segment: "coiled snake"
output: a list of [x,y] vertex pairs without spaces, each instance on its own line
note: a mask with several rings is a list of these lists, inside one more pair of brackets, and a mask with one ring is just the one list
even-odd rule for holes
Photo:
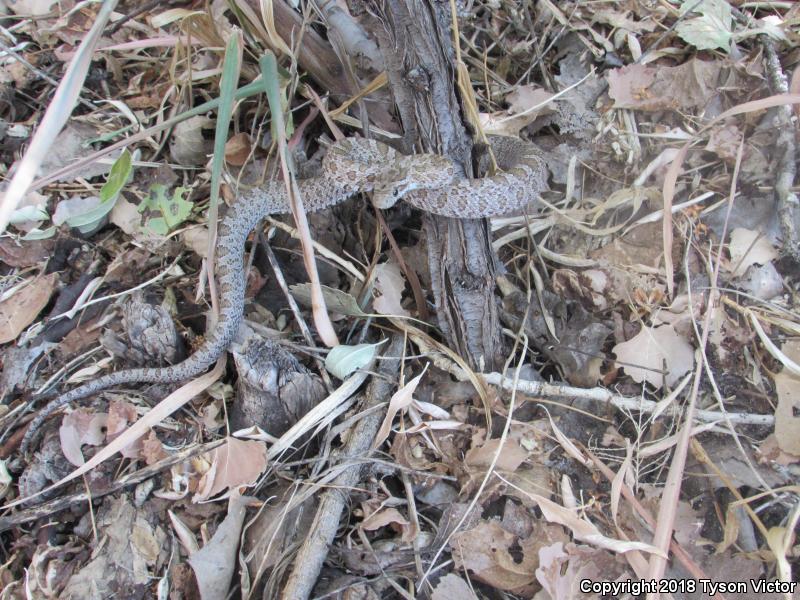
[[[480,218],[505,214],[533,206],[539,195],[546,187],[546,169],[537,147],[515,138],[491,137],[492,149],[498,163],[505,171],[493,177],[466,180],[447,158],[431,154],[406,156],[377,141],[350,138],[331,144],[324,161],[322,176],[298,182],[306,211],[316,211],[337,204],[360,192],[373,192],[373,202],[380,208],[388,208],[401,198],[426,212],[457,218]],[[122,370],[104,375],[69,391],[47,404],[31,422],[22,442],[21,453],[26,454],[32,438],[47,417],[62,406],[112,386],[140,382],[178,382],[201,374],[224,352],[236,333],[242,320],[245,291],[243,251],[246,238],[265,215],[290,212],[283,182],[273,182],[241,196],[229,210],[219,226],[215,274],[220,296],[219,320],[200,347],[186,360],[173,366]]]

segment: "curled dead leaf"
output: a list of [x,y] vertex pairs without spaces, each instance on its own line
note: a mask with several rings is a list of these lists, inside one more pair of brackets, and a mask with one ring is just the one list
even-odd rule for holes
[[253,485],[265,470],[267,466],[266,446],[263,442],[242,440],[229,437],[223,445],[213,450],[212,466],[200,482],[198,493],[194,497],[195,502],[207,500],[227,489],[234,490],[239,487]]
[[0,302],[0,343],[7,343],[16,339],[19,335],[38,315],[41,310],[47,305],[54,290],[57,279],[57,273],[51,274],[34,278],[19,288],[10,296]]

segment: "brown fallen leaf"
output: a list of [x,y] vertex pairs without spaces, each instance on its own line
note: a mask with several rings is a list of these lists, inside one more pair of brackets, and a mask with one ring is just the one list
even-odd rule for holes
[[495,521],[483,521],[474,528],[455,534],[450,541],[453,559],[457,567],[471,570],[476,579],[496,588],[527,597],[531,597],[532,586],[536,585],[535,570],[539,567],[538,548],[541,543],[531,538],[523,539],[505,530]]
[[241,496],[235,491],[229,501],[228,514],[219,526],[210,541],[200,550],[191,555],[188,561],[195,574],[201,598],[206,599],[221,599],[226,598],[237,561],[236,554],[239,543],[247,505],[251,498]]
[[97,413],[85,408],[80,408],[64,416],[59,432],[62,451],[69,462],[76,466],[82,465],[85,461],[81,451],[81,445],[87,444],[96,446],[102,444],[105,438],[103,430],[106,426],[108,415],[104,413]]
[[362,530],[369,531],[374,531],[386,527],[401,533],[400,539],[406,543],[410,543],[415,539],[419,532],[415,526],[395,508],[390,506],[381,506],[376,500],[362,502],[362,510],[364,515],[364,519],[359,526]]
[[245,441],[230,437],[223,445],[212,451],[212,465],[210,469],[203,477],[200,483],[198,492],[193,499],[196,502],[207,500],[212,497],[227,489],[235,489],[241,486],[248,486],[254,484],[267,467],[267,457],[265,443],[256,441]]
[[540,86],[529,84],[515,87],[506,97],[509,107],[510,114],[519,114],[527,112],[535,107],[542,106],[536,111],[537,115],[542,113],[547,114],[556,112],[555,108],[547,103],[554,95]]
[[427,365],[424,371],[396,391],[390,400],[385,417],[372,445],[372,449],[377,448],[388,438],[395,415],[399,412],[409,407],[414,400],[413,395],[427,369]]
[[[133,423],[137,420],[138,416],[135,407],[128,402],[115,400],[110,403],[109,407],[108,422],[106,428],[106,437],[110,441],[118,437]],[[131,444],[122,449],[121,454],[127,458],[135,459],[140,457],[143,442],[143,438],[139,438]]]
[[16,339],[27,326],[35,320],[41,310],[47,305],[54,290],[57,279],[57,273],[52,273],[48,275],[36,277],[19,289],[11,296],[0,302],[0,343],[7,343]]
[[770,434],[763,440],[758,447],[758,455],[759,463],[766,464],[773,462],[777,465],[786,466],[795,463],[800,462],[800,456],[785,452],[780,447],[775,434]]
[[719,94],[718,88],[720,81],[730,74],[721,61],[708,61],[693,59],[675,67],[654,67],[637,64],[630,65],[609,71],[607,75],[609,86],[608,95],[615,100],[614,108],[627,108],[646,111],[675,110],[704,107],[711,99]]
[[779,255],[761,231],[736,228],[731,233],[729,246],[730,258],[730,268],[735,276],[742,276],[752,264],[765,264],[777,258]]
[[157,437],[154,431],[151,430],[147,437],[143,439],[142,444],[141,455],[147,465],[151,465],[167,457],[168,455],[161,442]]
[[477,597],[466,581],[457,575],[450,573],[441,578],[438,583],[434,588],[431,595],[431,600],[451,600],[454,598],[458,598],[462,600],[477,600]]
[[0,239],[0,261],[11,267],[22,268],[30,267],[39,263],[52,256],[55,245],[54,239],[44,240],[35,240],[19,242],[9,237]]
[[243,131],[232,136],[225,144],[225,159],[227,163],[236,166],[241,166],[246,163],[251,153],[252,146],[249,135]]
[[410,313],[401,304],[402,296],[405,286],[405,281],[400,271],[400,267],[395,263],[383,263],[377,265],[375,269],[375,289],[380,295],[374,300],[373,305],[376,312],[386,315],[410,317]]
[[[496,469],[502,471],[513,472],[523,463],[529,454],[514,440],[508,438],[500,451],[500,455],[496,464]],[[495,454],[501,441],[500,439],[492,439],[480,446],[471,448],[466,454],[464,461],[466,465],[474,467],[487,467],[492,463]]]
[[575,538],[590,544],[595,547],[621,553],[637,550],[662,555],[661,550],[652,545],[641,542],[635,542],[616,539],[608,537],[602,534],[599,529],[587,519],[581,516],[576,509],[567,508],[536,494],[529,494],[530,498],[538,503],[544,517],[548,522],[559,524],[571,530]]
[[[683,375],[694,367],[694,353],[692,347],[685,339],[678,335],[669,324],[656,328],[643,326],[640,332],[628,341],[616,345],[612,350],[624,370],[633,380],[639,383],[646,381],[657,388],[661,388],[664,382],[671,387],[675,385]],[[665,368],[667,373],[660,373]]]
[[[779,447],[783,452],[793,455],[800,455],[800,408],[800,378],[790,373],[785,367],[781,372],[774,376],[775,387],[778,403],[775,413],[775,435]],[[783,353],[796,363],[800,363],[800,342],[794,341],[785,342],[782,348]]]
[[581,592],[581,581],[615,581],[625,572],[623,563],[614,554],[586,546],[579,546],[572,543],[565,544],[557,542],[551,545],[541,548],[539,552],[540,566],[536,571],[537,579],[552,600],[577,600],[598,598],[598,594]]

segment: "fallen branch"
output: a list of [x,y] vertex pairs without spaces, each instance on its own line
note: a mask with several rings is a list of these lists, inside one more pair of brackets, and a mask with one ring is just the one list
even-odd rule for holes
[[[383,418],[381,410],[369,414],[358,422],[344,447],[333,459],[340,461],[351,461],[336,478],[322,496],[308,536],[294,558],[292,571],[280,598],[296,600],[308,598],[319,575],[325,559],[339,527],[341,515],[347,503],[347,491],[358,483],[370,448]],[[373,378],[366,392],[366,402],[362,410],[366,410],[388,399],[394,388],[400,362],[398,358],[381,361],[378,377]],[[403,336],[395,335],[385,353],[385,357],[399,357],[403,353]]]
[[[587,400],[610,404],[623,411],[637,411],[647,413],[651,413],[655,411],[659,403],[641,398],[627,397],[615,394],[603,388],[582,388],[529,381],[520,379],[516,383],[517,391],[527,395],[551,397],[562,397]],[[745,413],[723,412],[718,411],[695,409],[695,417],[699,422],[709,423],[726,420],[733,424],[748,425],[774,426],[774,416]],[[484,380],[489,384],[499,386],[507,390],[513,390],[515,382],[513,378],[503,377],[501,373],[490,373],[483,376]],[[673,405],[664,410],[664,414],[675,415],[681,412],[681,407]]]
[[219,439],[206,444],[193,445],[171,455],[155,463],[114,481],[107,488],[96,491],[78,493],[53,499],[7,516],[0,517],[0,532],[7,531],[24,523],[40,519],[66,509],[73,505],[92,501],[123,489],[129,486],[138,484],[162,472],[171,467],[196,455],[208,452],[223,444],[226,439]]

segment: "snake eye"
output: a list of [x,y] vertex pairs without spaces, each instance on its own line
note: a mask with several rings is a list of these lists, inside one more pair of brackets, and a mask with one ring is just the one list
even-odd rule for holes
[[394,197],[398,197],[400,193],[399,188],[397,187],[395,187],[392,193]]

